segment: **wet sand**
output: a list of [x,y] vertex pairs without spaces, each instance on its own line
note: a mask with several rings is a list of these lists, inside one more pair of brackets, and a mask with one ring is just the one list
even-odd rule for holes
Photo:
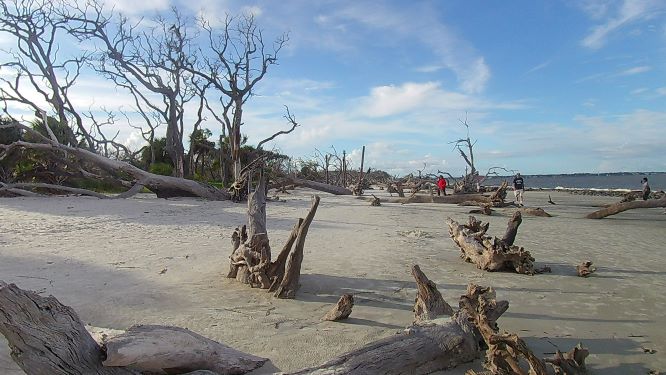
[[[635,209],[599,221],[582,218],[602,204],[620,200],[616,197],[572,195],[564,192],[526,191],[526,206],[543,208],[554,217],[524,217],[515,243],[532,252],[538,266],[549,265],[553,273],[533,276],[483,272],[459,259],[459,251],[449,237],[444,219],[466,220],[470,207],[442,204],[412,204],[384,203],[378,208],[356,197],[321,194],[322,200],[306,241],[300,288],[296,300],[277,300],[268,293],[226,279],[232,229],[246,221],[245,205],[192,199],[162,200],[147,195],[125,200],[104,200],[82,197],[0,199],[0,280],[55,297],[76,310],[84,322],[94,326],[121,329],[137,324],[161,324],[181,326],[250,353],[270,358],[271,362],[254,373],[289,371],[323,362],[330,358],[401,330],[412,321],[412,305],[417,291],[409,269],[415,263],[435,282],[445,299],[454,306],[469,282],[495,287],[498,298],[510,300],[510,308],[499,321],[500,328],[520,334],[539,356],[549,356],[558,349],[565,351],[580,342],[589,349],[588,366],[593,374],[644,374],[652,370],[666,372],[666,216],[663,209]],[[282,246],[297,218],[306,215],[312,191],[298,190],[267,206],[269,236],[274,250]],[[350,319],[342,322],[322,322],[318,320],[343,293],[353,293],[356,302]],[[490,220],[490,234],[501,236],[513,209],[505,208],[482,220]],[[0,374],[23,374],[10,358],[6,342],[0,338]],[[588,278],[575,277],[574,265],[584,260],[592,260],[598,271]],[[480,368],[481,360],[446,373],[463,374],[466,368]],[[386,198],[384,191],[367,191]],[[557,205],[547,204],[549,193]],[[656,354],[645,353],[644,349],[656,350]]]

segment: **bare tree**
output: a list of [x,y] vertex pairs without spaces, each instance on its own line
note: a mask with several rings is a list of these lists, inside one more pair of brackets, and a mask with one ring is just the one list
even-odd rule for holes
[[474,163],[474,157],[473,148],[477,141],[471,141],[469,131],[470,127],[467,121],[466,117],[464,121],[459,119],[459,123],[466,128],[466,138],[462,138],[448,143],[454,144],[454,149],[458,150],[461,156],[467,165],[466,169],[466,173],[462,180],[457,181],[454,187],[454,192],[473,192],[477,191],[477,186],[479,174]]
[[[174,176],[183,177],[187,174],[183,141],[184,130],[185,104],[202,93],[195,88],[197,79],[191,72],[196,60],[191,44],[193,37],[188,36],[188,25],[176,8],[172,8],[170,19],[158,15],[153,21],[155,26],[143,30],[141,23],[131,24],[127,17],[117,14],[106,15],[99,3],[91,2],[85,7],[76,9],[77,13],[71,15],[70,21],[77,25],[71,33],[82,40],[101,43],[100,52],[95,55],[96,59],[95,70],[105,76],[119,86],[128,89],[132,94],[138,107],[145,106],[159,115],[160,122],[166,123],[166,150],[174,165]],[[113,24],[114,16],[118,21]]]
[[245,15],[238,18],[227,16],[225,20],[223,29],[220,34],[207,22],[202,20],[201,25],[208,34],[209,45],[212,55],[202,52],[201,63],[197,69],[190,67],[190,73],[202,78],[214,88],[220,92],[219,100],[223,107],[222,119],[226,128],[226,132],[230,139],[230,151],[234,174],[234,179],[238,179],[242,168],[240,156],[240,151],[242,138],[241,131],[243,106],[252,95],[256,84],[263,79],[268,70],[269,66],[276,64],[278,54],[288,40],[288,34],[283,34],[274,41],[270,52],[265,44],[262,32],[258,27],[252,15]]

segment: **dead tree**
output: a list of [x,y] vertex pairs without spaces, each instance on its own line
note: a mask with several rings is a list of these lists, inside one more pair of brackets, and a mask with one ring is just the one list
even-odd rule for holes
[[299,286],[300,271],[303,258],[304,246],[309,227],[314,217],[320,200],[319,196],[313,196],[311,208],[304,219],[299,219],[286,243],[274,261],[272,261],[271,250],[266,230],[265,195],[265,182],[262,174],[259,184],[248,200],[248,225],[250,233],[246,233],[246,226],[236,229],[232,236],[232,252],[230,256],[230,269],[227,278],[236,278],[239,282],[263,289],[267,289],[278,298],[294,298]]
[[469,133],[469,125],[466,118],[464,121],[459,119],[459,123],[466,128],[466,138],[461,138],[455,141],[449,142],[454,145],[454,149],[458,150],[461,156],[467,165],[465,176],[456,182],[453,187],[455,193],[467,193],[478,192],[477,183],[479,183],[479,174],[477,169],[476,169],[474,157],[473,148],[477,141],[471,141]]
[[484,224],[473,216],[469,217],[468,223],[462,225],[450,218],[446,220],[452,240],[457,244],[461,251],[461,256],[465,261],[475,264],[480,269],[490,271],[498,271],[511,270],[519,273],[532,275],[536,272],[534,268],[534,259],[529,252],[522,247],[513,245],[518,228],[522,220],[521,213],[517,210],[509,221],[506,233],[502,239],[485,235],[489,227],[489,223]]
[[591,219],[600,219],[626,211],[631,209],[642,208],[655,208],[666,207],[666,197],[658,199],[651,199],[643,201],[642,200],[623,202],[616,203],[591,213],[586,216],[586,218]]

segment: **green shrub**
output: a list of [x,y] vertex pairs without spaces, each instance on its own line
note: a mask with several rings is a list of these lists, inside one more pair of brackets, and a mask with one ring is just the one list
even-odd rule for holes
[[170,176],[172,173],[172,166],[166,163],[155,163],[150,165],[149,171],[154,174]]

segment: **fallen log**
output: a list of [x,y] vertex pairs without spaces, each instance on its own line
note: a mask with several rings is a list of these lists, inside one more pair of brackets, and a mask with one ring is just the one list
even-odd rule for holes
[[417,195],[407,198],[399,200],[396,200],[396,202],[405,204],[412,203],[434,203],[457,204],[468,201],[472,201],[487,204],[491,203],[488,196],[480,194],[453,194],[445,196]]
[[519,273],[532,275],[536,273],[533,263],[534,259],[529,252],[522,247],[513,245],[518,228],[522,220],[521,213],[517,210],[509,221],[506,233],[502,239],[485,235],[490,223],[484,224],[471,215],[467,224],[460,224],[450,218],[446,220],[452,240],[457,244],[461,251],[461,258],[468,262],[475,264],[480,269],[488,271],[500,271],[511,270]]
[[335,321],[342,320],[348,318],[352,311],[354,303],[353,295],[349,294],[343,294],[338,301],[320,320],[325,321]]
[[289,184],[291,184],[308,188],[319,191],[321,191],[336,195],[352,195],[352,191],[344,187],[313,181],[292,177],[288,177],[287,180]]
[[209,370],[216,374],[243,374],[263,366],[267,359],[244,353],[183,328],[157,325],[137,325],[129,328],[126,332],[107,340],[105,347],[106,359],[102,362],[105,367],[130,367],[144,372],[163,373],[181,373],[202,370]]
[[596,271],[596,268],[592,266],[593,262],[589,261],[585,261],[578,265],[576,267],[577,275],[581,277],[588,277],[588,276]]
[[23,290],[14,285],[0,281],[0,332],[7,338],[12,358],[22,370],[29,374],[69,375],[74,374],[126,375],[137,373],[126,368],[108,368],[103,366],[102,361],[103,353],[100,347],[90,335],[74,310],[61,304],[55,297],[42,297],[33,292]]
[[631,209],[642,208],[655,208],[666,207],[666,197],[658,199],[651,199],[643,201],[634,201],[622,202],[616,203],[591,213],[586,216],[586,218],[591,219],[600,219],[626,211]]

